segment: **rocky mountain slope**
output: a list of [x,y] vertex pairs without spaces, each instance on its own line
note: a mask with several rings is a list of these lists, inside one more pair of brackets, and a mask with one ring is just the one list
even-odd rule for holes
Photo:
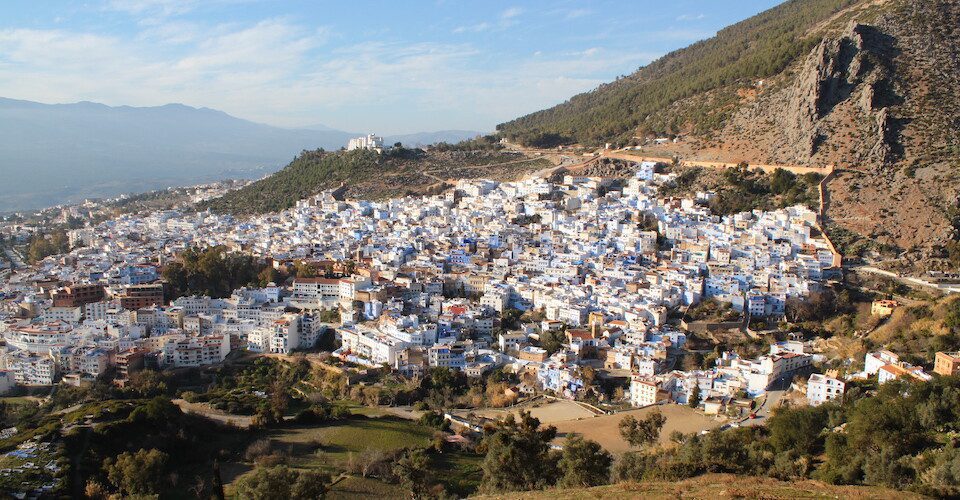
[[840,169],[828,185],[828,222],[840,232],[852,232],[876,244],[874,249],[888,250],[888,257],[910,249],[906,257],[913,259],[943,257],[956,239],[960,145],[960,52],[957,45],[960,26],[960,4],[954,2],[912,1],[869,2],[868,7],[849,15],[840,29],[826,34],[818,45],[790,73],[779,76],[767,91],[760,92],[754,101],[742,104],[711,140],[702,141],[703,155],[791,165],[834,165]]
[[[879,0],[841,1],[791,1],[724,30],[715,37],[669,55],[630,76],[557,106],[499,126],[500,133],[523,142],[574,142],[595,146],[605,142],[642,144],[649,155],[675,155],[684,159],[810,166],[834,165],[838,170],[827,182],[826,214],[828,231],[854,251],[910,268],[955,268],[960,262],[958,243],[960,172],[960,5],[956,0]],[[680,95],[668,89],[678,75],[689,75],[692,68],[704,68],[709,61],[720,66]],[[677,143],[655,146],[646,142],[649,137],[666,134],[680,137]],[[717,55],[726,48],[727,58]]]

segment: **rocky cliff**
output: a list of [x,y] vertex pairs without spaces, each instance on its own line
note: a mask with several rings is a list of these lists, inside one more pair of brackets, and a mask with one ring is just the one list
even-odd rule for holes
[[827,215],[834,229],[846,237],[866,240],[857,247],[885,251],[884,257],[900,256],[900,264],[943,268],[957,265],[943,259],[956,239],[960,144],[958,137],[960,91],[957,30],[960,25],[960,4],[950,1],[906,0],[870,3],[873,8],[854,13],[841,30],[827,34],[794,69],[777,77],[769,90],[762,91],[755,100],[740,107],[703,152],[707,154],[740,156],[747,161],[808,165],[836,165],[840,170],[829,186],[831,203]]
[[[794,0],[719,32],[717,36],[667,56],[632,75],[556,107],[501,125],[501,133],[518,139],[551,133],[588,145],[610,142],[641,144],[650,156],[677,156],[693,160],[837,167],[828,184],[827,229],[852,253],[913,267],[954,268],[960,265],[960,206],[960,5],[957,0],[865,0],[816,4]],[[655,146],[646,141],[653,135],[679,135],[680,142]],[[710,82],[700,82],[690,68],[711,72]],[[696,81],[685,95],[671,94],[670,89]],[[724,65],[714,71],[705,61]],[[578,127],[587,127],[589,134],[577,134]]]

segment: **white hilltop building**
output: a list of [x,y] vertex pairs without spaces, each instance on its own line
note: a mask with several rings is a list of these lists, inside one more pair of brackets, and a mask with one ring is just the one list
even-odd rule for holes
[[375,136],[374,134],[368,134],[368,135],[356,138],[350,139],[347,148],[348,151],[359,149],[375,150],[379,152],[383,150],[383,138],[379,136]]

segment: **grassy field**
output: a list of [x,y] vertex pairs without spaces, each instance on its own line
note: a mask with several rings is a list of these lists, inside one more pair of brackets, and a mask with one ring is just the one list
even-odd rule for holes
[[448,452],[442,454],[436,467],[438,479],[442,481],[448,493],[454,494],[462,498],[469,496],[475,492],[479,486],[483,475],[482,468],[484,457],[480,455],[454,452]]
[[[291,465],[306,468],[341,465],[346,461],[351,454],[359,454],[368,449],[390,451],[406,447],[425,446],[433,434],[433,430],[419,425],[414,422],[393,417],[370,418],[356,417],[349,420],[322,426],[295,426],[278,429],[270,433],[268,437],[277,444],[278,449],[291,450]],[[314,452],[313,442],[322,443],[322,450],[319,454]]]
[[711,474],[677,482],[624,483],[585,489],[555,489],[479,498],[504,498],[538,500],[560,500],[588,498],[599,499],[639,498],[650,499],[712,499],[723,498],[808,499],[880,499],[897,498],[902,500],[924,498],[916,494],[875,487],[849,486],[835,486],[811,480],[785,482],[768,478],[739,476],[723,474]]
[[[364,408],[358,406],[356,416],[351,419],[324,425],[290,426],[274,429],[262,437],[270,438],[274,448],[286,454],[289,466],[299,469],[320,470],[336,476],[344,469],[351,455],[359,455],[367,450],[391,451],[407,447],[427,446],[434,431],[415,422],[394,417],[366,417]],[[384,483],[375,479],[350,476],[337,483],[331,492],[330,498],[394,498],[403,497],[404,493],[398,486]],[[252,470],[252,464],[232,463],[224,465],[223,474],[228,495],[233,490],[229,485]],[[317,450],[317,443],[323,447]]]
[[409,493],[397,485],[390,484],[371,478],[365,478],[357,476],[349,476],[339,482],[332,487],[326,498],[335,500],[344,499],[367,499],[402,498],[408,497]]
[[28,405],[26,404],[36,405],[40,403],[40,398],[33,396],[10,396],[6,397],[0,397],[0,403],[11,405]]
[[[344,470],[351,455],[358,456],[368,450],[391,451],[402,448],[427,446],[435,431],[413,421],[390,416],[366,417],[370,409],[343,402],[335,402],[356,410],[354,418],[325,425],[309,426],[291,426],[275,429],[262,436],[270,439],[274,448],[287,455],[287,463],[291,468],[324,471],[336,477]],[[457,451],[448,451],[436,457],[437,480],[443,483],[447,491],[460,497],[465,497],[475,492],[481,478],[483,456]],[[409,495],[397,485],[383,482],[377,479],[351,475],[336,483],[327,498],[401,498]],[[232,483],[253,469],[253,465],[246,463],[227,463],[221,468],[228,496],[232,494]],[[317,443],[323,445],[318,451]]]
[[181,399],[174,399],[173,403],[177,405],[183,412],[199,415],[218,422],[235,426],[244,429],[248,428],[253,424],[254,417],[245,415],[237,415],[214,409],[207,403],[191,403]]
[[379,417],[389,415],[387,412],[380,408],[374,407],[370,407],[363,405],[351,400],[336,400],[331,403],[335,406],[344,407],[350,410],[353,415],[363,415],[369,417]]
[[622,453],[630,450],[629,445],[620,437],[618,425],[621,419],[628,415],[641,418],[654,411],[659,410],[668,418],[660,436],[661,443],[668,443],[671,432],[678,430],[684,433],[691,433],[716,428],[723,423],[685,406],[675,405],[663,405],[656,407],[651,407],[619,413],[614,415],[607,415],[579,420],[553,423],[558,429],[557,443],[562,443],[568,435],[580,435],[588,439],[596,441],[609,451],[613,453]]

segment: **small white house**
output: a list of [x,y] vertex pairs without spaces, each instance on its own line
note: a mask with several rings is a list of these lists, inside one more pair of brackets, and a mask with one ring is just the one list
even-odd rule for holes
[[841,398],[845,389],[845,383],[837,379],[826,376],[822,374],[812,374],[808,380],[807,389],[807,398],[811,406],[818,406],[825,402],[836,399]]
[[899,356],[889,351],[883,350],[872,352],[865,354],[864,371],[868,376],[877,374],[881,367],[890,364],[897,364],[899,361]]

